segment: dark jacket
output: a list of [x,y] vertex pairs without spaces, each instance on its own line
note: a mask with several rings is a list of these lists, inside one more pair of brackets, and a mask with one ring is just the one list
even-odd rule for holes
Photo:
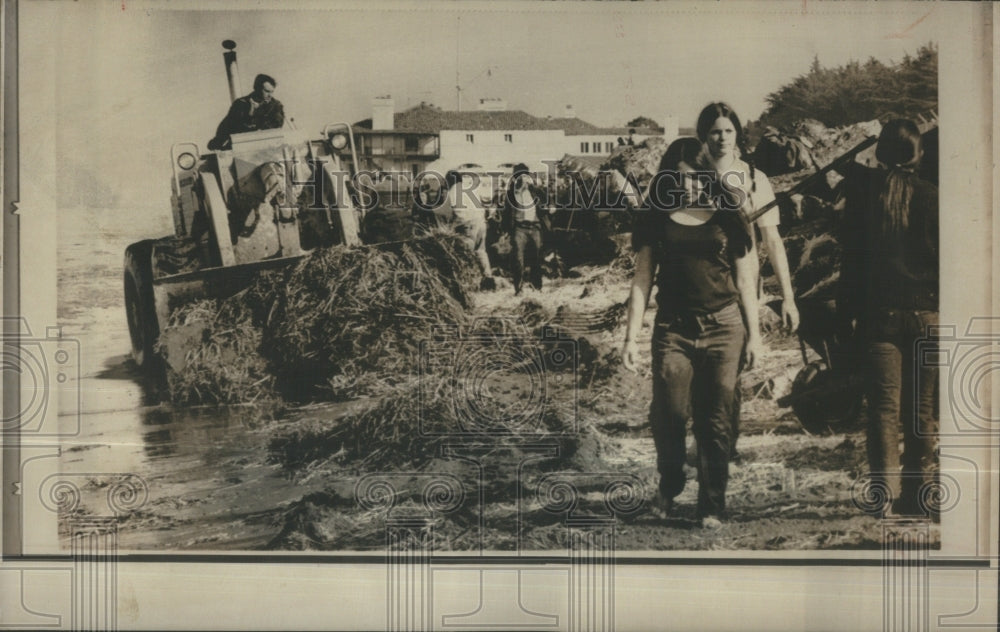
[[251,94],[237,99],[232,103],[228,113],[220,123],[215,136],[208,144],[209,150],[231,149],[231,134],[261,130],[281,128],[284,123],[284,116],[283,107],[279,100],[273,98],[268,102],[257,102],[253,99]]
[[845,177],[845,210],[839,238],[843,249],[840,277],[837,294],[838,316],[844,319],[856,319],[863,324],[890,311],[939,311],[939,261],[938,190],[933,184],[912,176],[913,191],[906,229],[885,235],[881,226],[882,213],[879,195],[889,172],[853,164],[842,172]]

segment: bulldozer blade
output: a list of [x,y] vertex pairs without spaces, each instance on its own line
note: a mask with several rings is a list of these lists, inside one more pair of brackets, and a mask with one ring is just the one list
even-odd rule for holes
[[154,304],[160,331],[166,326],[170,313],[176,308],[196,300],[208,298],[221,299],[231,296],[248,287],[262,271],[282,269],[295,264],[302,259],[303,255],[293,256],[207,269],[156,278],[153,282]]

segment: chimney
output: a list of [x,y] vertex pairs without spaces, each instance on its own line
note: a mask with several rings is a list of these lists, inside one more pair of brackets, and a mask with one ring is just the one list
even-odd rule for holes
[[372,130],[394,130],[394,102],[390,95],[373,97],[372,113]]
[[564,112],[563,117],[568,118],[576,118],[577,116],[575,112],[575,109],[573,105],[567,105]]
[[663,137],[668,143],[671,142],[679,136],[679,122],[677,116],[668,114],[663,118],[663,129],[664,127]]
[[503,111],[507,109],[505,100],[500,98],[483,98],[479,100],[479,105],[478,109],[481,111]]

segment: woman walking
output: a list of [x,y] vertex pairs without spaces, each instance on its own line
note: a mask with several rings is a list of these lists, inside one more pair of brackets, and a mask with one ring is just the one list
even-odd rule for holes
[[[937,369],[919,362],[914,353],[918,339],[929,337],[931,327],[938,325],[939,285],[938,236],[938,189],[916,175],[923,154],[919,129],[912,121],[896,118],[882,128],[875,155],[886,169],[872,169],[853,162],[839,171],[845,176],[846,211],[842,234],[843,258],[837,301],[838,316],[847,335],[856,330],[864,350],[868,404],[867,451],[873,484],[885,490],[895,502],[881,509],[903,515],[935,515],[937,509],[929,505],[936,463],[934,454],[937,431]],[[900,473],[899,437],[901,424],[904,448]]]
[[693,417],[698,456],[698,516],[705,528],[718,528],[725,515],[725,499],[732,434],[731,418],[739,361],[744,348],[748,363],[755,363],[761,351],[756,294],[756,254],[744,214],[719,209],[732,208],[739,196],[715,182],[700,183],[692,174],[703,145],[695,138],[681,138],[671,144],[661,160],[660,169],[651,186],[646,208],[641,213],[633,232],[633,245],[638,255],[629,300],[629,312],[622,359],[627,369],[635,371],[638,353],[638,335],[654,281],[657,286],[657,311],[652,339],[653,393],[649,419],[655,442],[660,480],[654,507],[666,515],[672,510],[673,500],[684,488],[686,420]]

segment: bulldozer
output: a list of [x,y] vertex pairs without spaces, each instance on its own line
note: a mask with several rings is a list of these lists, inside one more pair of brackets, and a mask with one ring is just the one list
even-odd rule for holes
[[[170,147],[172,202],[174,235],[140,241],[127,247],[124,259],[124,298],[133,359],[143,370],[157,366],[156,341],[174,309],[195,299],[228,297],[247,287],[261,272],[293,265],[315,248],[339,244],[358,245],[361,209],[355,202],[351,179],[358,163],[353,131],[347,122],[328,123],[315,138],[296,129],[291,119],[281,128],[232,134],[230,149],[202,152],[198,142],[179,142]],[[235,41],[225,40],[223,57],[232,100],[240,94]]]

